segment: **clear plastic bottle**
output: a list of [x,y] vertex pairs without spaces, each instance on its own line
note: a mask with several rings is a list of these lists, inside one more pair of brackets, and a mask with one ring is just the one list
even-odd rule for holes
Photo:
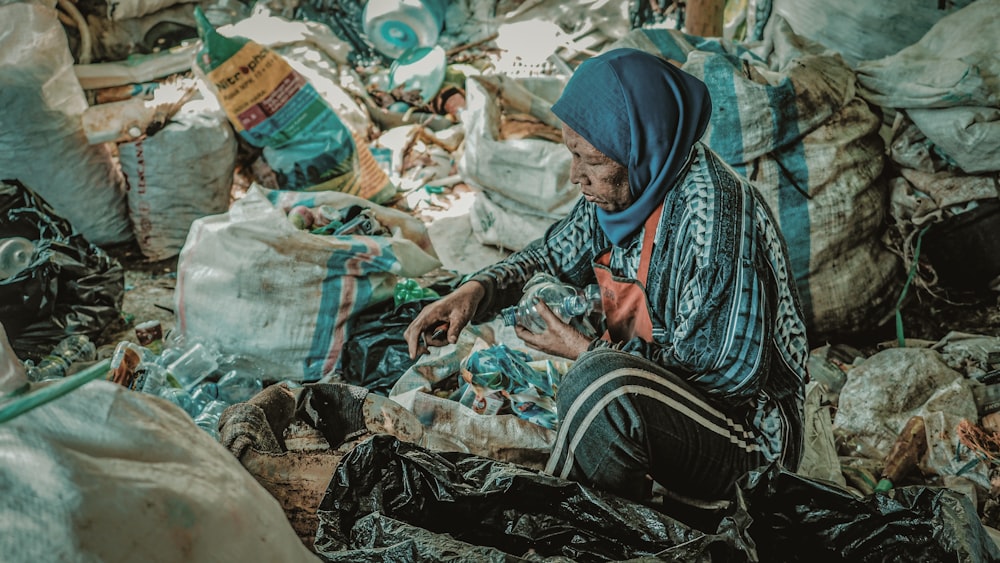
[[520,325],[535,333],[544,332],[547,326],[535,307],[538,301],[544,301],[549,309],[565,322],[573,324],[579,329],[584,328],[594,331],[588,323],[584,324],[585,318],[593,312],[603,312],[599,285],[593,284],[581,289],[565,284],[549,274],[535,274],[525,286],[523,297],[517,305],[502,309],[501,315],[506,326]]
[[263,390],[263,384],[261,378],[234,370],[227,373],[219,379],[217,387],[218,391],[218,398],[228,404],[235,404],[247,401]]
[[190,393],[195,405],[194,411],[200,412],[204,410],[207,405],[213,401],[219,400],[219,388],[217,384],[213,382],[202,382],[195,387]]
[[37,365],[26,365],[28,378],[35,382],[65,377],[69,372],[72,365],[78,362],[92,362],[96,357],[96,347],[85,334],[78,334],[68,336],[59,342],[50,354],[42,358]]
[[171,386],[165,386],[158,389],[157,394],[158,396],[171,402],[180,407],[192,417],[196,416],[200,410],[191,395],[185,389]]
[[208,403],[204,408],[201,413],[197,415],[194,419],[195,424],[217,439],[219,438],[218,429],[219,422],[222,414],[229,405],[222,401],[215,400]]
[[[214,350],[200,343],[196,342],[185,347],[178,356],[169,363],[166,368],[184,388],[190,390],[218,369],[217,355]],[[162,357],[166,355],[166,350]]]

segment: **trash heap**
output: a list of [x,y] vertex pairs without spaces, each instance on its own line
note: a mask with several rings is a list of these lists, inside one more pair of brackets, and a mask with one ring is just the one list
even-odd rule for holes
[[[803,6],[735,7],[724,38],[703,38],[680,32],[684,9],[658,10],[655,24],[640,27],[636,6],[549,0],[512,5],[434,0],[285,2],[59,1],[56,8],[17,2],[0,7],[0,182],[0,452],[13,452],[0,478],[14,485],[0,512],[23,528],[0,545],[13,560],[82,559],[216,560],[225,556],[287,561],[560,559],[586,561],[649,558],[691,561],[905,560],[1000,560],[1000,359],[1000,337],[952,331],[935,340],[914,339],[901,309],[917,295],[997,290],[1000,271],[992,229],[998,216],[1000,68],[990,52],[1000,0],[982,0],[927,14],[897,36],[898,53],[878,53],[845,35],[804,37]],[[799,472],[764,466],[746,476],[709,528],[670,519],[661,499],[642,506],[541,473],[559,423],[554,398],[571,362],[529,349],[512,328],[532,315],[530,299],[460,333],[458,341],[411,360],[402,333],[423,307],[453,290],[467,274],[537,239],[578,201],[558,120],[550,109],[577,64],[608,48],[647,49],[709,83],[716,108],[703,141],[759,187],[785,235],[812,342],[806,399],[807,445]],[[124,311],[131,285],[118,258],[124,245],[134,246],[146,264],[168,265],[173,300],[162,320]],[[599,298],[578,287],[545,301],[585,332],[602,326]]]

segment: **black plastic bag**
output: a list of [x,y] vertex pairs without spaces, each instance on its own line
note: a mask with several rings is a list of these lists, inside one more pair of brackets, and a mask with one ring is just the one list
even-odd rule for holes
[[394,308],[392,301],[387,301],[377,308],[363,312],[354,320],[349,337],[342,350],[341,361],[342,376],[345,382],[364,387],[380,395],[387,396],[393,385],[415,361],[409,357],[407,344],[403,337],[403,333],[422,308],[437,298],[429,298],[405,302]]
[[92,340],[98,340],[103,332],[118,321],[124,293],[124,272],[118,261],[84,239],[39,196],[17,181],[0,180],[0,238],[21,237],[34,241],[35,251],[30,265],[12,277],[0,280],[0,319],[19,358],[37,360],[51,351],[66,335],[85,334]]
[[318,511],[319,525],[314,549],[329,561],[492,561],[562,557],[581,562],[653,557],[665,561],[754,561],[753,548],[739,530],[747,526],[726,518],[715,535],[698,532],[649,507],[512,464],[469,454],[432,452],[387,435],[378,435],[359,444],[341,461]]
[[773,465],[747,474],[738,484],[729,512],[713,535],[697,531],[651,508],[515,465],[468,454],[432,452],[383,434],[362,442],[341,461],[319,508],[315,550],[328,561],[489,561],[556,558],[585,562],[650,558],[663,561],[870,562],[953,561],[967,563],[1000,561],[1000,551],[982,524],[970,499],[953,490],[933,487],[906,487],[862,498],[831,483],[805,478]]
[[833,484],[809,479],[772,467],[762,472],[751,472],[741,481],[739,489],[753,519],[749,534],[757,545],[760,561],[811,562],[987,562],[1000,561],[1000,551],[982,524],[973,504],[965,495],[946,488],[914,486],[894,489],[888,494],[879,493],[861,498]]

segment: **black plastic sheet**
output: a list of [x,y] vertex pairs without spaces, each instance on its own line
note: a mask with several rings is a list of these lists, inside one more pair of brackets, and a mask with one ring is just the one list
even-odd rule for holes
[[616,561],[638,559],[666,561],[765,562],[881,562],[948,561],[973,563],[1000,561],[1000,553],[967,497],[948,488],[908,487],[863,498],[827,482],[808,479],[771,465],[741,479],[728,512],[714,534],[699,532],[654,509],[531,470],[469,454],[433,452],[382,434],[361,443],[340,463],[318,512],[320,522],[314,547],[326,561],[512,561],[527,560]]
[[739,487],[754,522],[749,531],[757,545],[761,561],[805,562],[812,563],[832,561],[841,562],[1000,562],[1000,550],[989,536],[969,498],[948,488],[915,486],[894,489],[888,494],[875,494],[861,498],[835,485],[803,477],[772,467],[769,471],[748,473]]
[[651,508],[522,467],[469,454],[432,452],[383,434],[362,442],[340,463],[318,512],[320,522],[315,549],[330,561],[364,561],[373,551],[393,553],[392,561],[470,561],[493,560],[503,552],[509,560],[561,557],[580,562],[616,560],[655,556],[664,561],[751,561],[753,549],[739,530],[747,526],[726,518],[715,535],[698,532]]
[[392,308],[392,301],[388,301],[377,308],[361,313],[353,322],[349,338],[342,349],[341,364],[342,378],[348,383],[364,387],[380,395],[387,396],[393,385],[415,361],[409,357],[408,349],[403,333],[422,308],[437,298],[427,298],[402,303],[397,307]]
[[69,222],[62,218],[39,196],[17,181],[0,181],[0,239],[11,237],[24,237],[34,242],[36,249],[31,264],[17,275],[0,281],[0,319],[19,358],[37,360],[51,351],[66,335],[85,334],[94,341],[119,318],[124,292],[124,271],[116,260],[75,232]]

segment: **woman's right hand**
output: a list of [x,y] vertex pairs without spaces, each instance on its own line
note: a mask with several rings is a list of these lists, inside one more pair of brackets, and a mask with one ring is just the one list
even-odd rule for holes
[[[424,307],[403,333],[407,343],[410,358],[415,360],[418,356],[428,352],[427,345],[440,346],[457,342],[459,334],[470,321],[476,312],[479,304],[485,295],[485,289],[478,281],[468,281],[448,295]],[[447,326],[446,339],[442,338],[435,339],[432,335],[442,324]]]

